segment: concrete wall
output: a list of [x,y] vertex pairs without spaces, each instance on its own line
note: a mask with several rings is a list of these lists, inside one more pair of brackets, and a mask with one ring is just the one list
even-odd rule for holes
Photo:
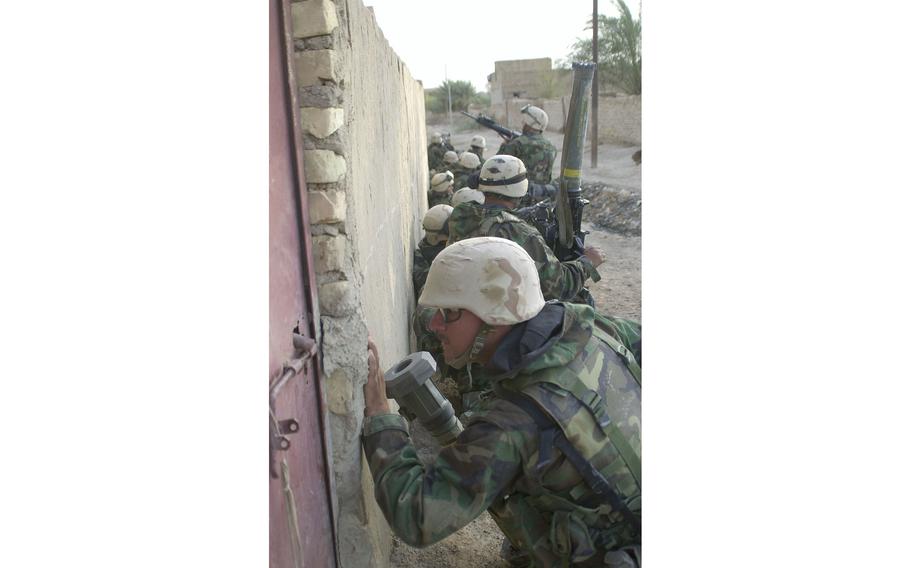
[[366,379],[366,346],[368,330],[378,345],[386,369],[409,352],[409,321],[414,302],[410,279],[412,250],[420,238],[420,220],[426,208],[427,172],[423,90],[388,45],[370,9],[359,0],[303,0],[292,3],[296,71],[303,133],[304,156],[316,270],[336,488],[340,561],[343,567],[387,566],[390,549],[390,532],[373,498],[371,477],[360,446],[363,405],[362,387]]
[[607,96],[601,95],[599,99],[598,118],[598,137],[601,141],[605,141],[641,145],[642,141],[641,130],[641,95],[627,95]]

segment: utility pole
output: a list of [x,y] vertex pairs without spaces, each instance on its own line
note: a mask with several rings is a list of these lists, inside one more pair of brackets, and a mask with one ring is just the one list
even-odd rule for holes
[[452,129],[452,107],[451,86],[447,78],[447,64],[444,68],[445,82],[447,87],[448,95],[448,107],[447,105],[448,113],[448,121],[450,132]]
[[591,167],[596,169],[598,162],[597,156],[598,150],[598,103],[599,97],[598,62],[598,29],[599,25],[598,16],[598,0],[593,0],[593,30],[592,47],[594,68],[593,83],[591,92],[592,100],[592,131],[591,154]]

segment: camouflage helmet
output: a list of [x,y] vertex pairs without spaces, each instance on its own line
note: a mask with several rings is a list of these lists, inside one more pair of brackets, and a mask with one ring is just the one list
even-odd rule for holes
[[431,191],[435,193],[442,193],[451,188],[454,183],[454,175],[449,171],[445,171],[432,176],[430,187]]
[[486,193],[494,193],[513,198],[523,197],[527,192],[528,187],[527,172],[525,165],[520,158],[508,155],[496,155],[485,161],[479,175],[478,186],[479,190]]
[[443,157],[443,161],[447,164],[451,165],[455,164],[458,160],[458,156],[455,151],[450,150],[446,151]]
[[432,245],[436,245],[448,238],[448,227],[447,222],[452,212],[453,207],[445,204],[439,204],[429,209],[426,213],[423,218],[422,226],[426,233],[426,239]]
[[527,104],[521,108],[523,124],[528,126],[541,132],[545,130],[548,123],[548,115],[544,110],[538,107]]
[[481,165],[479,157],[475,154],[468,151],[466,151],[461,154],[459,161],[460,165],[469,170],[473,170],[477,168]]
[[470,145],[472,147],[486,148],[485,137],[478,135],[474,136],[473,135]]
[[484,195],[481,191],[467,187],[463,187],[454,193],[451,199],[452,206],[454,207],[462,203],[471,201],[482,205],[485,201]]
[[541,311],[545,303],[541,290],[536,264],[527,252],[519,245],[512,241],[496,237],[476,237],[462,240],[448,246],[440,252],[430,267],[426,282],[418,302],[421,306],[441,308],[469,310],[488,325],[514,325],[531,319]]
[[431,143],[437,144],[441,144],[442,142],[442,136],[440,132],[433,132],[432,136],[431,137]]

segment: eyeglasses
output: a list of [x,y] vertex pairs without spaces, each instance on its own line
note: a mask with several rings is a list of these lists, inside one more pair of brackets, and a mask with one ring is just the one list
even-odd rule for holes
[[442,308],[439,310],[446,324],[452,323],[456,321],[461,317],[462,313],[462,309],[450,309]]

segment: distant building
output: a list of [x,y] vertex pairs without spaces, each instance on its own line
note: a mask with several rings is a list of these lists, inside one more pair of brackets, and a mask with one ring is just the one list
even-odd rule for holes
[[491,105],[503,104],[506,99],[516,98],[529,99],[549,99],[571,94],[572,76],[570,70],[552,69],[552,62],[550,58],[496,61],[494,73],[488,76],[490,88]]
[[[498,122],[516,130],[521,128],[520,108],[529,103],[543,108],[549,116],[548,132],[562,132],[571,96],[574,76],[571,69],[554,69],[550,58],[496,61],[494,73],[488,76],[490,99],[489,111],[481,111],[490,115]],[[617,85],[601,84],[599,102],[599,139],[641,145],[641,97],[625,95]]]

